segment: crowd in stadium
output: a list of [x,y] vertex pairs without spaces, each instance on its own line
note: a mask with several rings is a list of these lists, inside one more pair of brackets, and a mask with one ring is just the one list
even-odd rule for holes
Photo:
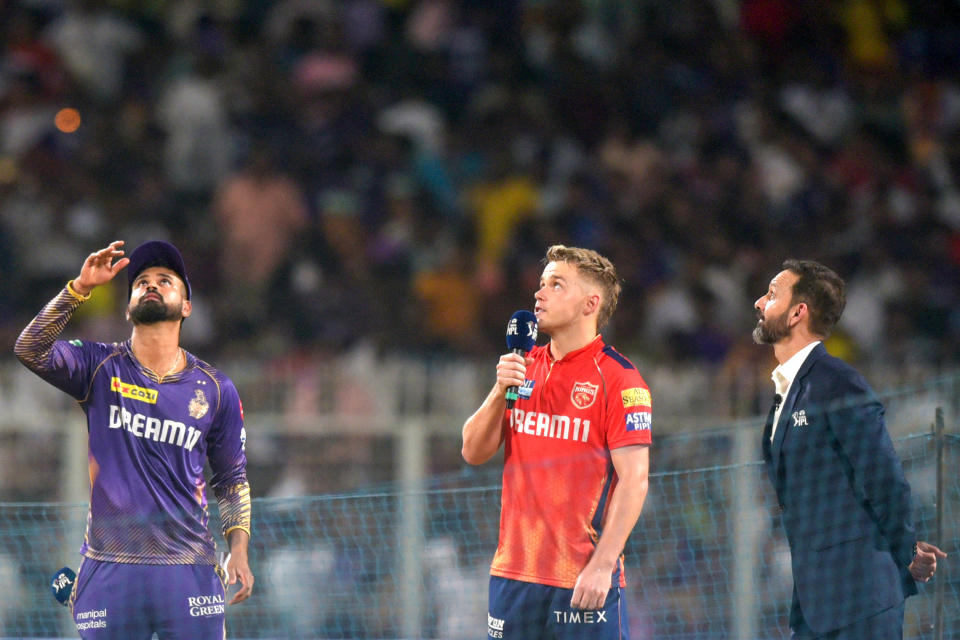
[[[597,248],[619,266],[625,287],[610,335],[621,350],[660,362],[724,362],[749,340],[753,301],[784,258],[795,255],[820,259],[848,278],[849,305],[834,346],[852,359],[890,364],[950,362],[960,355],[960,197],[954,169],[960,158],[960,14],[951,2],[888,0],[698,2],[371,0],[200,3],[69,0],[0,2],[0,333],[7,344],[90,252],[117,237],[132,245],[159,236],[183,247],[200,304],[185,328],[188,341],[215,360],[218,354],[246,353],[267,358],[294,351],[335,353],[364,338],[381,350],[492,356],[501,348],[504,323],[514,309],[531,306],[544,248],[554,242]],[[84,310],[88,333],[114,335],[124,290]],[[54,115],[64,107],[77,108],[82,122],[73,133],[56,129]]]

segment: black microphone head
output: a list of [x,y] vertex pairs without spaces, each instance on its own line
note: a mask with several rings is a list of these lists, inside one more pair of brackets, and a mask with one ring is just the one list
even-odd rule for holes
[[506,340],[507,348],[511,350],[519,350],[525,353],[530,351],[534,347],[537,336],[537,320],[535,315],[531,312],[527,310],[518,310],[511,317],[508,323],[506,333]]
[[63,567],[54,574],[51,585],[52,591],[55,598],[60,604],[66,606],[75,583],[76,575],[69,567]]

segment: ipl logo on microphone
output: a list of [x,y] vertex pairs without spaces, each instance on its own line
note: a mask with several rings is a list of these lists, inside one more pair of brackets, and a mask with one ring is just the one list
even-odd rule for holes
[[[538,331],[536,321],[525,321],[526,327],[525,336],[534,341],[536,340]],[[508,336],[520,336],[520,327],[518,327],[518,320],[516,317],[512,317],[509,321],[506,334]]]
[[527,324],[527,337],[534,341],[536,340],[538,334],[537,323],[534,321],[529,321],[525,324]]

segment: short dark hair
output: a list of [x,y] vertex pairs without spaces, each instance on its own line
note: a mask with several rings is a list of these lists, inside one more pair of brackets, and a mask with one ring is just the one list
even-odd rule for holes
[[810,260],[789,259],[784,261],[783,268],[797,275],[798,279],[793,286],[791,294],[791,305],[801,302],[806,303],[809,309],[811,333],[827,338],[839,320],[845,307],[845,282],[839,275],[829,268],[817,262]]

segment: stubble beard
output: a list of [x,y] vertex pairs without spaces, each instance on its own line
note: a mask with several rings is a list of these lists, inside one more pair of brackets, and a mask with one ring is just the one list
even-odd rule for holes
[[752,333],[753,340],[757,344],[765,344],[772,345],[777,343],[783,339],[788,337],[790,332],[788,321],[789,311],[786,311],[778,317],[768,319],[760,318]]

